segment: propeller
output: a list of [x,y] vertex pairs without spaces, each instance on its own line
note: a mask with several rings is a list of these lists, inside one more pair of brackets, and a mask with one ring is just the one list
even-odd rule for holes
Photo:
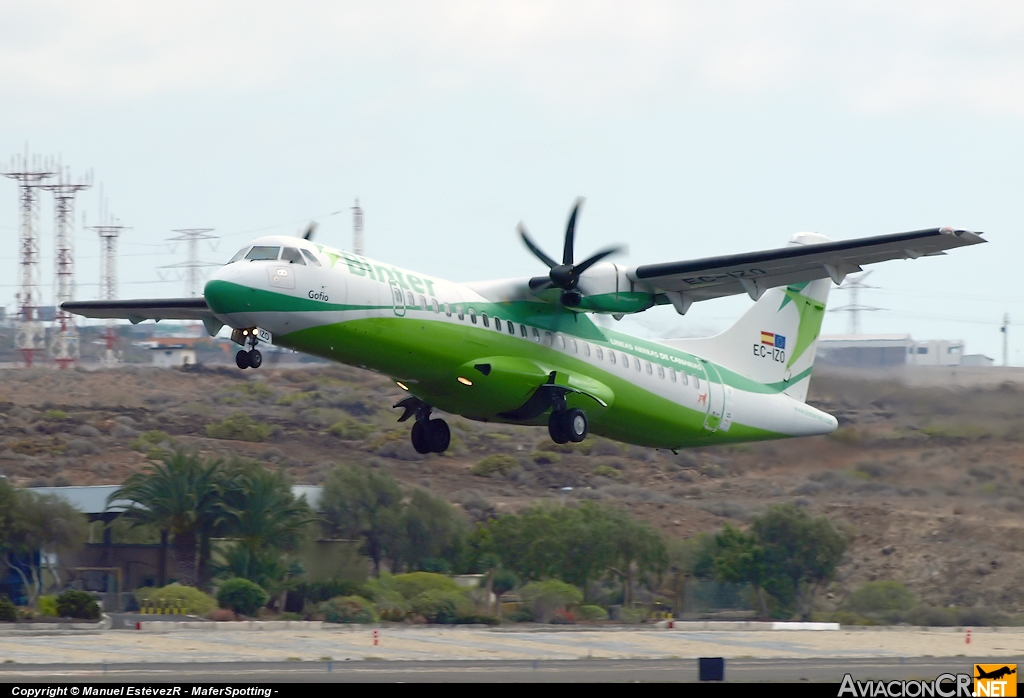
[[311,221],[308,225],[302,237],[307,241],[311,241],[319,224],[315,221]]
[[574,241],[576,221],[584,199],[578,198],[573,208],[567,226],[561,264],[557,263],[540,249],[531,239],[522,223],[518,225],[517,230],[525,244],[534,255],[548,266],[550,271],[547,277],[535,277],[530,279],[529,284],[532,291],[540,291],[550,288],[562,288],[561,302],[564,306],[574,307],[580,305],[583,296],[577,289],[580,277],[586,270],[607,256],[623,251],[624,246],[613,246],[597,252],[578,264],[574,263]]

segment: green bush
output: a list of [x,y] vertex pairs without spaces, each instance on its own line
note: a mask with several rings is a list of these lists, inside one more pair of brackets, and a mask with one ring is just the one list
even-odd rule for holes
[[519,595],[530,609],[534,618],[540,622],[545,623],[549,622],[557,610],[567,610],[571,607],[579,604],[582,600],[582,594],[576,587],[558,580],[547,580],[528,584],[518,591]]
[[56,605],[57,615],[62,618],[71,618],[91,620],[97,620],[100,616],[100,609],[93,596],[86,592],[77,590],[68,590],[63,592],[56,597]]
[[399,593],[404,598],[410,600],[430,590],[461,592],[460,588],[451,578],[441,574],[426,572],[413,572],[387,577],[383,576],[377,581]]
[[17,609],[7,596],[3,595],[0,595],[0,622],[16,622],[18,615]]
[[321,582],[307,582],[301,583],[293,590],[289,592],[289,600],[296,597],[305,603],[318,604],[340,596],[367,596],[363,589],[363,585],[349,579],[334,579]]
[[160,444],[173,441],[171,436],[160,430],[150,430],[142,433],[130,443],[130,448],[143,452],[148,452]]
[[913,625],[924,626],[950,627],[958,625],[958,618],[956,612],[952,609],[937,607],[933,607],[922,605],[912,610],[908,617],[908,622]]
[[472,615],[474,610],[472,604],[463,592],[448,590],[432,589],[424,592],[413,599],[411,604],[413,613],[423,616],[429,623],[448,624],[454,624],[463,616]]
[[212,438],[259,442],[265,441],[269,438],[271,431],[271,426],[253,421],[247,414],[240,412],[226,418],[220,422],[213,422],[207,425],[207,433]]
[[134,595],[141,608],[149,608],[179,610],[183,613],[191,615],[205,615],[212,610],[217,607],[217,601],[212,597],[195,588],[174,583],[161,588],[146,587],[135,590]]
[[45,412],[43,416],[45,420],[52,421],[58,421],[65,420],[68,418],[68,414],[65,411],[57,409],[50,409]]
[[268,601],[268,594],[262,587],[247,579],[237,577],[228,579],[221,583],[217,591],[217,603],[222,608],[227,608],[238,614],[249,616],[254,616],[258,611]]
[[606,477],[615,480],[623,480],[623,474],[621,470],[612,466],[606,465],[600,465],[594,471],[596,475]]
[[37,598],[36,607],[40,615],[48,617],[57,617],[58,615],[56,600],[54,596],[41,596]]
[[346,419],[334,423],[333,425],[329,427],[328,432],[344,440],[360,440],[365,438],[375,431],[375,427],[370,424],[359,423],[351,419]]
[[848,611],[841,610],[832,614],[829,618],[830,622],[835,622],[845,626],[869,626],[875,624],[872,620],[864,616]]
[[575,610],[574,614],[578,619],[587,621],[608,620],[608,613],[603,607],[595,605],[582,605]]
[[497,473],[501,475],[506,475],[518,465],[516,459],[506,454],[493,454],[485,457],[476,463],[471,469],[471,473],[478,476],[486,477],[490,477]]
[[367,600],[359,596],[339,596],[325,602],[320,606],[326,622],[335,623],[344,623],[367,624],[376,622],[377,618],[373,605]]
[[876,581],[866,583],[850,594],[843,605],[845,609],[860,614],[867,614],[891,611],[909,611],[915,606],[916,601],[912,593],[907,590],[903,584],[895,581]]

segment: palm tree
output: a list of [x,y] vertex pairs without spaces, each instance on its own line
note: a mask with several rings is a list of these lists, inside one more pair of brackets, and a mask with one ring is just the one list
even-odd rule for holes
[[165,456],[162,463],[154,464],[148,472],[132,474],[108,499],[107,506],[114,502],[132,502],[120,516],[134,525],[153,524],[163,533],[168,532],[173,535],[174,552],[179,582],[191,586],[198,586],[204,582],[206,564],[209,558],[209,538],[225,516],[223,500],[224,482],[224,470],[221,460],[208,461],[195,454],[179,450]]

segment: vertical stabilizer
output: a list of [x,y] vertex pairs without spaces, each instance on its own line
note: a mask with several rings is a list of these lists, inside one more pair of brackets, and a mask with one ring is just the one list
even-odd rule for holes
[[[827,278],[770,289],[732,326],[718,335],[709,338],[668,340],[664,343],[696,354],[758,382],[783,386],[784,393],[800,401],[805,400],[828,295],[833,281]],[[805,233],[794,237],[792,244],[825,241],[823,236]]]

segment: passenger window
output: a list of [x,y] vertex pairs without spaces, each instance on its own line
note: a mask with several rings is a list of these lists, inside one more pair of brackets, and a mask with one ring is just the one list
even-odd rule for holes
[[457,304],[456,309],[457,316],[459,320],[464,320],[464,317],[463,306]]
[[523,338],[527,338],[528,336],[528,331],[526,327],[526,326],[521,324],[520,327],[520,333]]
[[482,313],[481,315],[482,321],[484,327],[489,327],[489,319],[487,314],[486,313]]
[[553,338],[551,332],[544,332],[544,343],[548,346],[553,346]]
[[676,382],[677,378],[676,373],[674,369],[669,369],[668,371],[671,382]]
[[451,317],[452,315],[452,309],[450,304],[446,302],[443,305],[446,316]]
[[636,371],[639,372],[641,371],[641,367],[639,359],[634,359],[634,366]]
[[610,363],[614,365],[616,362],[616,356],[614,352],[610,350],[608,356]]
[[515,326],[513,322],[508,320],[507,325],[507,329],[509,334],[514,336],[515,334]]
[[573,339],[571,337],[569,341],[570,347],[573,353],[578,353],[578,349],[577,342]]
[[699,377],[695,376],[694,375],[695,381],[695,388],[699,390],[700,388],[700,381]]
[[417,307],[415,302],[415,298],[412,292],[406,292],[406,306],[412,308]]
[[681,375],[682,384],[688,386],[688,376],[689,375],[684,372]]
[[474,324],[478,323],[477,322],[477,318],[474,309],[470,308],[468,312],[469,312],[470,321]]
[[603,350],[600,346],[595,348],[596,354],[596,358],[599,360],[603,360]]
[[582,346],[583,346],[583,350],[584,356],[589,357],[591,354],[590,347],[588,343],[584,342]]
[[255,246],[246,254],[245,259],[252,261],[277,260],[280,251],[280,247],[274,246]]
[[622,355],[622,361],[623,367],[628,369],[629,365],[629,360],[627,355],[623,354]]
[[540,336],[539,332],[537,328],[532,328],[532,333],[533,339],[534,341],[539,343],[540,341]]
[[648,361],[645,362],[646,373],[649,375],[653,375],[653,373],[652,364]]
[[659,365],[658,368],[658,376],[661,380],[665,378],[665,370],[663,366]]
[[431,305],[434,313],[436,314],[440,312],[440,309],[439,304],[437,300],[432,298],[431,301]]
[[497,317],[494,318],[495,329],[500,332],[502,328],[501,325],[501,319]]
[[420,302],[420,306],[425,310],[429,308],[428,307],[427,302],[425,297],[421,295],[419,298]]
[[558,335],[559,346],[562,350],[566,349],[566,343],[565,339],[563,335]]
[[320,268],[321,264],[317,257],[310,251],[302,248],[302,254],[307,260],[311,266],[316,266]]
[[238,251],[229,261],[227,264],[233,263],[243,258],[250,248],[247,246]]

